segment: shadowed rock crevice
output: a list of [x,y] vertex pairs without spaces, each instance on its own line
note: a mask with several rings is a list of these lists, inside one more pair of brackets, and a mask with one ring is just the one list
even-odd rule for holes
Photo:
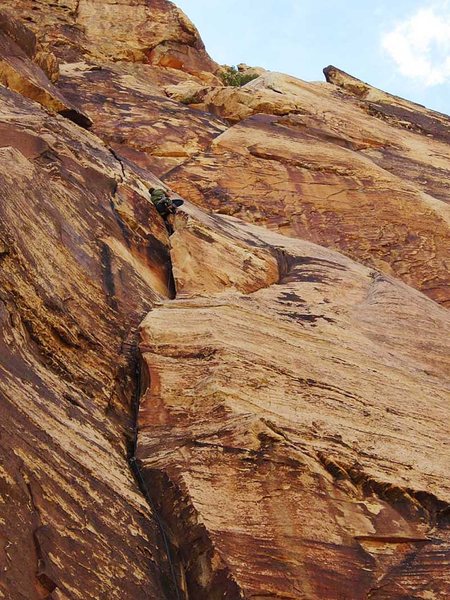
[[183,492],[168,476],[164,471],[145,467],[143,462],[142,473],[147,484],[146,489],[151,490],[152,504],[164,522],[171,549],[171,553],[176,562],[180,587],[179,598],[194,600],[221,600],[225,598],[232,600],[242,600],[244,595],[224,560],[219,555],[210,538],[208,531],[202,523],[196,510],[191,501],[187,492]]
[[139,407],[141,395],[148,388],[148,373],[143,367],[136,341],[132,350],[130,359],[133,370],[134,391],[131,409],[132,422],[130,439],[127,444],[127,457],[131,471],[142,494],[150,509],[151,513],[157,524],[159,537],[158,543],[160,550],[158,558],[159,566],[159,575],[167,600],[188,600],[189,596],[186,593],[186,587],[184,581],[184,572],[171,539],[165,519],[158,502],[159,493],[165,493],[158,489],[153,479],[148,478],[137,455],[137,451],[139,424]]
[[445,529],[450,527],[450,504],[440,499],[435,495],[428,492],[394,485],[392,483],[379,481],[368,474],[358,465],[344,465],[323,453],[319,453],[318,458],[327,470],[337,481],[346,480],[350,482],[365,496],[375,495],[388,502],[401,514],[409,520],[413,519],[426,524],[430,531],[438,529]]
[[[157,485],[156,479],[147,474],[138,455],[138,440],[140,399],[150,385],[150,375],[141,357],[139,346],[138,329],[134,328],[130,332],[122,346],[125,351],[128,365],[128,379],[133,382],[134,389],[131,406],[131,431],[126,443],[127,449],[127,457],[131,471],[157,525],[159,539],[157,543],[160,550],[158,557],[159,565],[159,577],[167,600],[190,600],[185,579],[185,569],[171,535],[166,518],[166,513],[160,509],[166,492]],[[171,254],[165,247],[168,276],[168,285],[169,299],[174,299],[176,295],[175,283],[173,275]],[[112,149],[112,154],[121,163],[123,179],[125,175],[125,166]]]
[[[156,518],[166,558],[162,561],[163,585],[168,591],[169,597],[175,600],[221,600],[226,597],[232,600],[241,600],[244,596],[227,565],[220,557],[187,492],[182,491],[181,487],[171,480],[165,471],[147,467],[144,460],[140,457],[139,445],[140,401],[151,389],[151,373],[146,362],[136,354],[135,363],[135,395],[133,403],[133,437],[129,447],[129,459],[130,467],[148,504]],[[211,354],[206,347],[201,354],[191,354],[190,357],[200,360],[211,359]],[[214,239],[198,230],[196,234],[205,242],[214,244]],[[176,299],[175,280],[172,272],[174,294],[172,299]],[[173,234],[177,233],[176,225],[180,225],[182,221],[177,219]],[[151,394],[145,401],[152,403]]]
[[[135,425],[134,430],[134,438],[130,446],[130,466],[144,496],[157,520],[165,556],[161,563],[162,582],[171,600],[221,600],[226,597],[232,600],[242,600],[244,596],[226,563],[217,552],[206,528],[201,522],[200,516],[192,503],[187,490],[182,490],[181,486],[172,481],[166,471],[146,466],[145,460],[139,457],[139,408],[140,400],[148,391],[151,386],[151,374],[145,361],[136,360],[136,379],[138,383],[134,404]],[[146,400],[151,403],[152,399],[150,395]]]
[[133,433],[128,445],[128,457],[130,468],[158,526],[160,541],[159,567],[162,587],[165,591],[168,600],[221,600],[226,597],[232,600],[240,600],[244,597],[227,566],[218,556],[206,529],[199,520],[198,515],[187,494],[171,481],[163,470],[148,468],[138,455],[139,413],[140,399],[150,386],[150,375],[146,363],[140,360],[136,346],[134,361],[134,370],[135,392],[132,409],[133,419]]
[[81,127],[86,129],[90,129],[92,125],[92,121],[85,115],[81,113],[75,109],[71,109],[65,110],[66,109],[59,111],[59,114],[65,118],[68,119]]

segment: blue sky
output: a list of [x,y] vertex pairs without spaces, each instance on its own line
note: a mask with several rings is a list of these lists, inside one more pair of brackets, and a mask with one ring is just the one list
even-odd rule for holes
[[332,64],[375,86],[450,115],[450,0],[175,0],[176,4],[188,15],[198,28],[211,56],[219,63],[233,65],[241,62],[291,74],[305,80],[323,80],[322,67]]

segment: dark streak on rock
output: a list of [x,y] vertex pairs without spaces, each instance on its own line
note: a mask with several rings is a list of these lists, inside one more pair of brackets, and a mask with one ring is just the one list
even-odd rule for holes
[[277,313],[281,316],[297,322],[304,326],[307,323],[316,324],[317,321],[321,319],[330,323],[334,323],[337,322],[333,319],[322,315],[314,315],[305,313],[289,312],[283,312],[285,311]]
[[448,144],[450,137],[450,128],[448,124],[443,122],[440,118],[448,119],[448,117],[440,113],[435,113],[437,117],[433,117],[426,114],[410,110],[405,107],[391,105],[384,103],[368,103],[364,106],[368,114],[385,121],[395,126],[408,129],[423,135],[429,135]]
[[305,304],[305,301],[294,292],[283,292],[279,297],[280,302],[291,304],[289,303],[301,304],[301,305]]
[[[46,565],[45,556],[40,539],[40,533],[46,528],[42,523],[41,512],[35,500],[33,489],[29,481],[25,481],[26,488],[30,499],[31,508],[33,515],[33,519],[35,523],[35,527],[32,533],[33,542],[36,558],[36,585],[41,598],[49,598],[51,593],[59,586],[52,580],[46,572]],[[41,594],[46,594],[45,596]]]
[[177,484],[169,478],[168,474],[158,469],[151,469],[145,468],[144,473],[145,479],[148,483],[147,487],[151,492],[157,512],[162,516],[166,525],[178,571],[178,578],[184,589],[177,598],[185,600],[210,600],[214,598],[227,598],[227,600],[242,600],[243,596],[240,588],[228,567],[215,552],[214,544],[211,540],[207,530],[199,518],[196,510],[189,498]]
[[64,377],[69,381],[72,379],[71,375],[64,362],[56,357],[56,356],[50,349],[46,343],[46,341],[41,338],[40,334],[36,329],[34,322],[31,319],[24,315],[20,315],[16,313],[16,317],[20,318],[24,328],[29,337],[32,347],[34,347],[36,352],[41,356],[45,365],[51,370],[57,374]]
[[426,521],[430,527],[447,528],[450,524],[450,505],[429,492],[398,486],[385,482],[378,481],[363,471],[359,465],[347,466],[342,464],[321,452],[317,455],[324,468],[337,479],[346,479],[361,490],[365,497],[374,494],[388,503],[408,520],[417,519]]
[[342,271],[346,271],[347,269],[345,266],[333,261],[329,261],[325,259],[321,259],[314,257],[297,257],[295,261],[295,265],[303,265],[307,264],[318,265],[328,267],[337,270]]
[[143,372],[138,353],[137,345],[133,355],[135,378],[135,391],[132,404],[132,416],[133,428],[132,437],[128,445],[128,463],[142,494],[149,506],[157,524],[165,555],[162,559],[160,574],[161,584],[168,600],[188,600],[187,596],[182,592],[182,579],[179,562],[174,556],[174,549],[169,537],[167,526],[156,503],[155,488],[152,481],[148,484],[145,472],[137,456],[138,438],[138,423],[140,399],[143,392],[149,385],[148,378],[142,376]]
[[[131,238],[130,233],[126,225],[123,221],[116,209],[115,203],[114,202],[114,198],[111,198],[110,203],[111,209],[115,219],[121,231],[126,244],[129,249],[131,246]],[[113,197],[117,194],[118,185],[116,181],[115,187],[113,191]]]
[[201,229],[197,228],[195,230],[195,235],[199,238],[208,243],[215,243],[215,241],[213,237],[200,230]]
[[106,243],[102,243],[101,252],[101,262],[103,274],[103,279],[108,305],[116,311],[118,307],[117,301],[115,297],[115,289],[114,276],[112,270],[112,255],[111,251],[109,247]]

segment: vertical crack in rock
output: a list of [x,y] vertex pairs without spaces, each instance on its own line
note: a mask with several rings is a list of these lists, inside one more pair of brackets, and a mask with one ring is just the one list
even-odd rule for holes
[[[121,351],[126,361],[126,366],[119,371],[115,378],[116,383],[120,380],[134,382],[130,408],[130,426],[126,441],[127,458],[130,469],[141,493],[149,507],[157,526],[157,537],[156,544],[160,549],[159,559],[160,583],[167,600],[187,600],[187,596],[181,591],[180,578],[180,570],[175,559],[165,523],[158,512],[144,476],[137,456],[138,426],[138,419],[141,389],[141,372],[137,336],[137,323],[131,323],[121,341]],[[116,203],[120,185],[126,183],[126,168],[124,163],[114,150],[108,147],[110,153],[121,169],[115,175],[110,200],[111,211],[122,233],[123,239],[129,248],[131,243],[130,231],[117,208]],[[114,253],[107,243],[103,242],[101,246],[101,262],[103,274],[103,283],[108,303],[112,309],[117,310],[118,306],[113,268]],[[175,284],[170,253],[166,247],[167,259],[167,298],[175,298]],[[109,410],[111,398],[108,403]]]
[[119,183],[123,182],[125,178],[125,167],[123,162],[115,151],[111,147],[107,147],[109,151],[113,157],[119,164],[121,171],[121,176],[119,179]]
[[183,489],[163,468],[143,467],[141,471],[142,475],[148,483],[147,489],[151,491],[155,508],[170,534],[170,545],[176,558],[176,566],[178,570],[181,590],[181,599],[186,600],[220,600],[224,598],[231,600],[243,600],[244,593],[234,576],[232,571],[226,561],[219,552],[207,528],[203,523],[200,515],[197,511],[188,492]]
[[[140,399],[150,387],[151,374],[139,354],[139,350],[135,346],[134,361],[135,392],[132,409],[133,421],[133,429],[128,456],[130,467],[142,493],[151,509],[157,523],[161,540],[162,553],[161,558],[161,579],[163,587],[171,600],[218,600],[225,597],[231,600],[240,600],[245,596],[225,561],[218,553],[208,531],[202,522],[188,494],[170,476],[165,470],[146,465],[139,456],[138,445]],[[175,280],[170,256],[171,300],[176,298]]]
[[[215,544],[196,509],[188,492],[163,468],[146,464],[139,453],[139,414],[141,399],[151,387],[151,374],[146,363],[136,351],[135,359],[135,393],[133,409],[133,437],[130,447],[129,459],[130,467],[148,504],[151,508],[157,522],[167,560],[172,587],[167,588],[172,594],[171,598],[178,600],[218,600],[225,598],[232,600],[243,600],[244,593],[228,565],[217,549]],[[171,274],[174,293],[172,299],[176,299],[175,278],[173,273],[171,256]]]
[[187,600],[188,596],[182,592],[180,581],[180,567],[176,562],[166,525],[160,515],[151,494],[142,470],[140,462],[137,456],[138,434],[138,419],[141,393],[142,389],[141,372],[141,366],[137,346],[134,355],[134,366],[135,390],[132,407],[132,438],[129,445],[128,458],[130,468],[142,494],[147,502],[156,521],[161,540],[163,551],[161,577],[163,587],[166,591],[168,600]]
[[[187,594],[182,591],[185,586],[183,582],[184,578],[182,570],[176,560],[165,522],[161,518],[151,494],[142,470],[140,462],[137,456],[140,399],[143,388],[141,362],[139,354],[137,335],[135,333],[131,349],[131,354],[129,362],[134,381],[134,392],[132,401],[131,412],[132,433],[131,438],[128,442],[128,460],[131,471],[144,498],[147,503],[156,522],[160,537],[159,541],[162,547],[161,566],[161,584],[166,593],[168,600],[188,600]],[[175,284],[170,253],[169,252],[168,286],[170,300],[176,297]],[[125,177],[124,165],[112,150],[111,151],[121,165],[123,177]]]

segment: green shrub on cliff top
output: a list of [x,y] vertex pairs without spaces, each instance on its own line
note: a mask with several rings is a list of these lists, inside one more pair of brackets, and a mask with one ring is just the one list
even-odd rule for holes
[[232,67],[227,67],[220,73],[220,77],[225,85],[229,86],[240,87],[253,80],[259,76],[256,74],[240,72],[235,66],[230,66]]

